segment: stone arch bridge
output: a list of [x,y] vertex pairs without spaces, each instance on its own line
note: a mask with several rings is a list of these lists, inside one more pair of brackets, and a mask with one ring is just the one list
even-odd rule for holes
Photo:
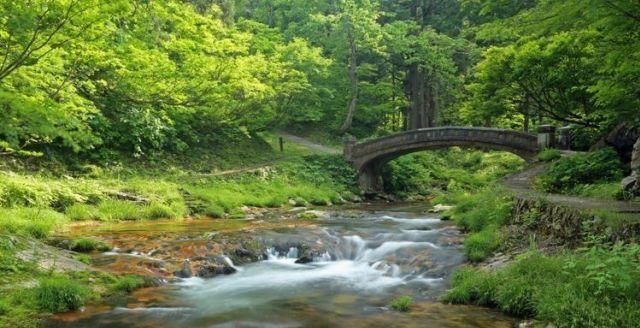
[[359,184],[363,191],[370,194],[381,192],[383,188],[381,173],[382,166],[389,161],[406,154],[419,151],[446,148],[453,146],[506,151],[513,153],[527,160],[534,158],[542,147],[538,144],[545,141],[545,135],[537,135],[511,130],[488,128],[466,127],[438,127],[412,130],[358,143],[352,138],[346,141],[344,152],[345,157],[359,173]]

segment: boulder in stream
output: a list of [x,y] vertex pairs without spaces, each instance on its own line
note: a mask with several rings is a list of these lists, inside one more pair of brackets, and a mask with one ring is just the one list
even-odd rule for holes
[[182,267],[181,269],[175,272],[174,271],[174,276],[180,278],[191,278],[193,275],[192,268],[191,270],[190,262],[187,260],[183,262]]

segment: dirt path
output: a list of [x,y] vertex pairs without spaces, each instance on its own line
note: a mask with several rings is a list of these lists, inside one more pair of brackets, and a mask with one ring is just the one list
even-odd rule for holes
[[284,132],[280,132],[279,135],[284,138],[284,139],[297,144],[302,145],[310,149],[320,153],[331,154],[338,154],[342,153],[342,149],[330,147],[325,145],[319,144],[307,139]]
[[537,191],[532,188],[536,177],[543,173],[548,163],[534,163],[522,171],[507,177],[502,180],[502,184],[510,191],[519,196],[535,199],[545,199],[550,202],[556,204],[581,209],[592,210],[601,209],[610,210],[615,212],[634,213],[640,213],[640,202],[630,202],[589,198],[574,196],[555,194],[549,194]]
[[[310,140],[284,132],[277,133],[287,141],[296,144],[301,145],[311,150],[316,153],[333,154],[341,154],[342,149],[335,148],[316,143]],[[280,158],[242,168],[227,170],[213,173],[203,174],[205,176],[214,176],[218,177],[229,176],[242,173],[253,172],[265,169],[272,165],[283,158]]]

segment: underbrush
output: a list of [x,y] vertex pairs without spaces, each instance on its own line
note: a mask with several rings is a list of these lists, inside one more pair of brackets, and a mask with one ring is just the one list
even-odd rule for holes
[[498,179],[522,168],[524,161],[515,155],[509,153],[497,152],[466,151],[456,147],[450,149],[417,153],[401,157],[391,162],[384,168],[383,173],[386,191],[404,197],[415,195],[438,195],[444,192],[475,191],[482,189]]
[[584,249],[577,253],[563,253],[555,255],[545,255],[537,251],[531,251],[522,255],[506,268],[493,272],[468,267],[458,271],[453,280],[453,287],[444,297],[445,301],[457,304],[473,304],[495,307],[506,313],[520,317],[532,318],[551,323],[558,327],[638,327],[640,320],[640,312],[636,310],[640,305],[640,246],[636,245],[617,245],[610,247],[595,247]]
[[339,155],[312,155],[301,159],[291,160],[276,166],[238,176],[227,178],[214,177],[207,179],[203,178],[184,188],[190,196],[197,199],[203,208],[203,214],[214,216],[220,216],[233,213],[242,206],[269,207],[279,207],[292,201],[297,205],[311,204],[318,205],[339,204],[343,202],[357,191],[356,174]]
[[303,157],[295,156],[272,166],[250,172],[223,177],[207,174],[176,172],[155,176],[146,171],[135,174],[129,174],[118,177],[116,172],[92,170],[91,177],[85,176],[59,178],[44,176],[0,172],[0,232],[43,238],[54,228],[68,221],[96,220],[111,221],[170,219],[182,218],[191,215],[204,215],[216,217],[242,215],[239,209],[243,206],[270,207],[279,207],[293,202],[297,205],[319,205],[338,204],[358,193],[355,172],[339,155],[308,155]]
[[569,157],[562,158],[554,162],[539,178],[537,182],[537,187],[542,190],[548,192],[574,194],[585,196],[605,198],[620,198],[622,193],[619,183],[625,174],[624,166],[621,162],[617,153],[612,148],[605,148],[589,153],[579,154]]
[[456,206],[445,215],[452,218],[456,223],[469,233],[465,241],[465,252],[467,256],[471,261],[478,262],[484,260],[500,247],[500,227],[507,223],[510,217],[513,203],[512,198],[500,191],[498,186],[493,185],[472,194],[464,192],[459,192],[440,197],[438,200]]

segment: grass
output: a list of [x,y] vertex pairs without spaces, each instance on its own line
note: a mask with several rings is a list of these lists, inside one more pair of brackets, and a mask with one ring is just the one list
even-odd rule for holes
[[537,159],[540,161],[545,162],[552,162],[561,158],[562,154],[560,150],[549,148],[551,149],[546,149],[542,151],[537,155]]
[[524,161],[513,154],[501,152],[466,151],[453,146],[452,149],[417,153],[402,157],[390,162],[383,170],[386,191],[393,193],[405,198],[414,195],[438,196],[444,193],[477,191],[491,184],[499,178],[522,168]]
[[67,222],[67,218],[62,214],[50,209],[32,208],[16,207],[18,208],[0,208],[0,233],[24,236],[28,236],[36,238],[44,238],[48,236],[51,230]]
[[84,238],[79,238],[72,241],[71,246],[71,250],[79,252],[91,252],[96,250],[101,251],[106,251],[111,250],[109,246],[102,242],[89,237],[82,237]]
[[504,269],[494,272],[489,272],[469,267],[457,271],[453,280],[453,287],[444,297],[445,301],[457,304],[473,304],[496,307],[506,313],[520,317],[535,318],[543,322],[553,323],[556,327],[637,327],[640,320],[640,312],[636,311],[640,303],[640,245],[617,245],[610,247],[593,247],[578,253],[567,252],[555,255],[544,255],[537,251],[532,251],[523,255],[516,261]]
[[511,216],[512,207],[513,203],[512,198],[500,190],[498,186],[491,186],[474,193],[462,192],[452,193],[438,198],[434,201],[455,205],[453,209],[443,214],[452,219],[468,233],[464,243],[466,256],[473,262],[479,262],[487,258],[500,247],[500,227],[507,223]]
[[35,290],[35,297],[38,305],[42,310],[54,313],[70,311],[82,307],[90,295],[89,289],[85,286],[73,280],[62,277],[53,277],[51,278],[45,278],[39,281],[39,285]]
[[[623,165],[616,151],[610,148],[605,148],[593,152],[562,158],[556,161],[538,178],[537,187],[542,190],[548,192],[570,193],[575,190],[580,191],[585,185],[606,184],[615,182],[619,183],[625,174]],[[606,188],[608,194],[611,187],[609,184]],[[600,189],[594,191],[601,192],[606,191]]]
[[408,312],[413,302],[413,299],[409,296],[404,295],[406,296],[401,296],[393,300],[390,304],[390,306],[393,310],[401,312]]
[[146,286],[146,283],[143,277],[135,275],[127,275],[118,277],[113,285],[113,289],[117,291],[129,293]]

